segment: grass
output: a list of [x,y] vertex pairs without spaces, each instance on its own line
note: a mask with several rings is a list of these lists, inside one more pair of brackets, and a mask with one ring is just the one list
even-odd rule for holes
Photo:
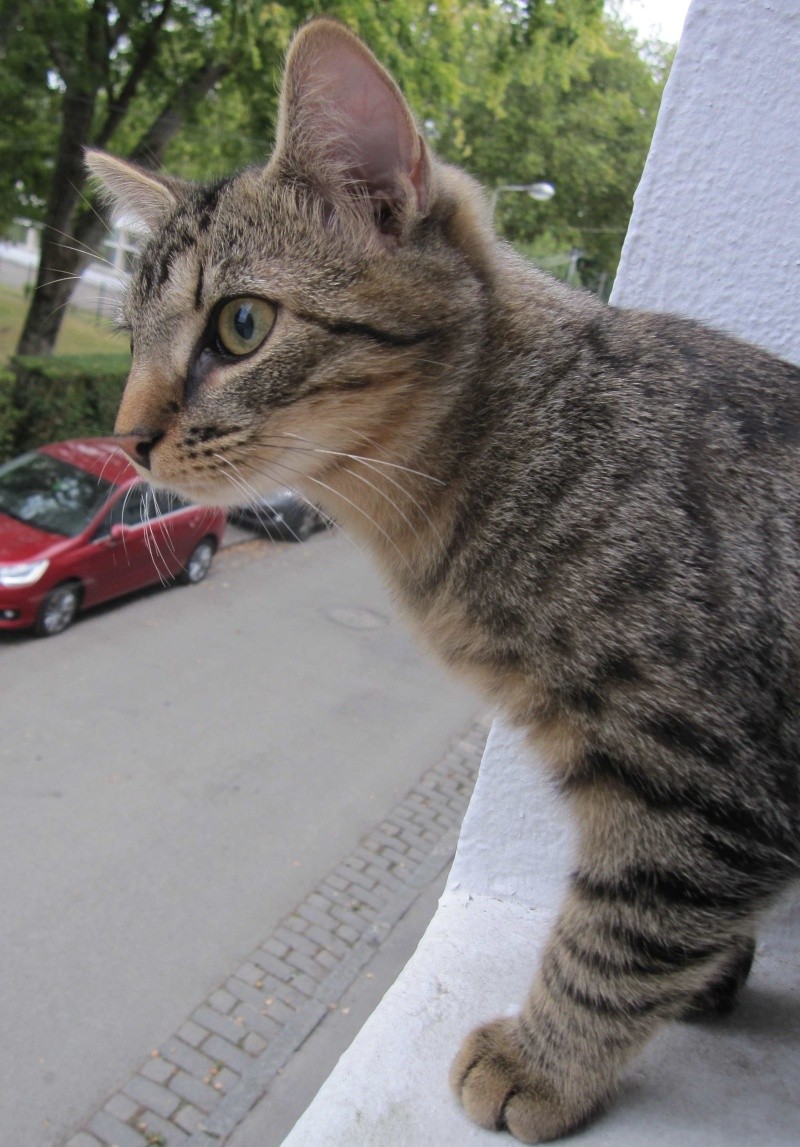
[[[55,350],[60,354],[127,353],[127,342],[125,337],[114,333],[108,321],[76,308],[69,308],[61,328]],[[29,297],[21,290],[0,285],[0,366],[13,355],[29,304]]]

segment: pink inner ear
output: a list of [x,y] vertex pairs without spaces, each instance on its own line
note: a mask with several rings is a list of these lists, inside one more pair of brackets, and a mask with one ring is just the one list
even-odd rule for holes
[[398,175],[414,176],[416,134],[413,124],[396,94],[384,81],[379,72],[364,58],[344,45],[331,45],[313,58],[313,74],[309,77],[314,120],[331,158],[345,169],[352,178],[363,180],[375,195],[392,195],[398,191]]

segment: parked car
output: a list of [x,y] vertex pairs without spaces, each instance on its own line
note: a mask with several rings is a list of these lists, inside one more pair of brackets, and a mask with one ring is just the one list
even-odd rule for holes
[[60,442],[26,453],[0,466],[0,629],[33,628],[41,637],[60,633],[70,625],[78,611],[160,581],[174,579],[189,584],[201,581],[207,574],[225,527],[225,510],[190,506],[176,496],[152,489],[143,482],[113,439],[96,438]]
[[304,541],[313,533],[328,527],[331,523],[316,507],[300,499],[288,489],[280,489],[274,493],[244,506],[232,508],[229,512],[229,520],[235,524],[265,535],[291,541]]

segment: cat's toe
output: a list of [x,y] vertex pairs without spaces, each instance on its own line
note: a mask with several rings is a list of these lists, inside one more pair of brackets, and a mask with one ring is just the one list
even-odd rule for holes
[[476,1029],[466,1040],[452,1066],[450,1077],[451,1086],[470,1118],[480,1126],[493,1130],[507,1130],[523,1143],[535,1144],[559,1138],[584,1122],[588,1112],[576,1109],[561,1096],[556,1085],[535,1067],[521,1037],[518,1021],[514,1019],[500,1019]]

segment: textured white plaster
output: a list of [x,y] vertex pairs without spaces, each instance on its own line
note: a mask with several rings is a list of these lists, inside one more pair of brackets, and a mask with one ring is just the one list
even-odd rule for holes
[[651,150],[639,188],[612,297],[614,305],[680,313],[701,320],[760,345],[787,359],[800,361],[800,0],[693,0],[665,93]]
[[[703,320],[800,362],[800,0],[693,0],[626,241],[613,299],[617,305],[678,312]],[[463,1036],[477,1022],[516,1008],[526,992],[571,867],[573,832],[546,772],[516,733],[494,725],[445,895],[416,953],[289,1137],[283,1147],[496,1147],[512,1141],[471,1125],[448,1093],[446,1072]],[[789,897],[762,929],[755,969],[735,1015],[710,1025],[668,1025],[632,1065],[612,1110],[573,1139],[584,1147],[796,1147],[800,1140],[800,901]]]
[[[512,1140],[473,1126],[452,1098],[447,1085],[448,1067],[462,1037],[476,1024],[492,1016],[515,1011],[528,986],[536,958],[552,922],[552,910],[527,908],[519,902],[446,892],[439,909],[414,956],[284,1143],[285,1147],[511,1147]],[[752,979],[737,1012],[727,1020],[703,1025],[674,1024],[664,1029],[630,1068],[615,1106],[573,1140],[583,1147],[796,1147],[800,1141],[800,945],[800,903],[786,902],[763,935]],[[545,795],[535,783],[513,793],[516,800],[537,800]]]

